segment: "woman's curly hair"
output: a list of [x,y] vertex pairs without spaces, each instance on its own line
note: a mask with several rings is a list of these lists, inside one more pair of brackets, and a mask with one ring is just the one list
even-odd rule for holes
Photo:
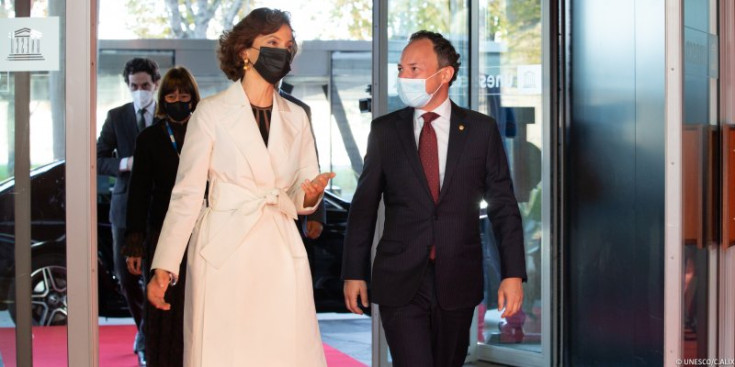
[[[282,11],[277,9],[263,8],[258,8],[253,10],[230,30],[223,33],[219,39],[219,46],[217,50],[217,55],[221,69],[226,75],[228,79],[235,81],[243,78],[244,70],[243,72],[244,61],[240,56],[242,50],[252,47],[254,39],[261,35],[265,35],[274,33],[280,29],[283,25],[287,25],[293,30],[290,23],[290,16],[288,12]],[[297,46],[295,42],[291,49],[292,60],[297,50]]]

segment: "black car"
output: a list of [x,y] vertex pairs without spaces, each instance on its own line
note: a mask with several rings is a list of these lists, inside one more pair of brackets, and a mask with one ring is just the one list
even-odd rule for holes
[[[65,161],[58,161],[35,169],[31,173],[31,195],[32,313],[34,325],[64,325],[67,319],[65,205]],[[342,283],[340,279],[342,250],[349,203],[331,192],[326,192],[324,197],[327,213],[327,222],[319,240],[305,240],[312,268],[315,301],[317,312],[347,312],[342,298]],[[100,176],[97,195],[98,211],[98,258],[99,316],[116,317],[128,317],[129,313],[113,271],[112,238],[108,218],[110,199],[110,180]],[[14,259],[14,180],[11,178],[0,183],[0,310],[8,309],[13,319],[15,318]]]

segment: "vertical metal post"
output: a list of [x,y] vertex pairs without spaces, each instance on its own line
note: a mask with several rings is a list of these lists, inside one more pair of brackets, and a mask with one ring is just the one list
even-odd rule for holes
[[68,365],[76,367],[97,367],[99,362],[98,323],[97,250],[96,173],[95,139],[96,135],[96,94],[97,50],[97,0],[66,0],[66,39],[76,41],[66,43],[66,80],[75,82],[66,84],[66,206],[68,301]]
[[[481,39],[480,30],[480,11],[479,0],[467,0],[468,28],[468,84],[466,87],[468,95],[468,105],[471,110],[478,111],[479,107],[479,96],[481,92],[478,81],[480,70],[479,63],[480,43]],[[468,351],[468,356],[465,362],[474,362],[478,360],[478,335],[477,330],[479,322],[479,318],[478,305],[475,309],[472,323],[469,330],[470,336],[470,343]]]
[[664,327],[664,366],[677,366],[676,361],[682,357],[682,337],[683,253],[682,226],[682,132],[683,110],[682,104],[683,92],[683,11],[682,0],[673,0],[665,2],[666,20],[666,95],[665,99],[666,121],[665,131],[666,135],[665,206],[665,254]]
[[[715,219],[721,206],[713,202],[709,212],[715,215],[706,221],[708,240],[706,244],[709,253],[708,286],[709,290],[707,302],[708,306],[707,313],[707,337],[708,342],[707,353],[707,358],[718,358],[718,331],[721,326],[718,310],[720,293],[718,293],[719,275],[721,271],[719,266],[720,248],[712,233],[716,233],[720,223]],[[719,126],[719,86],[720,78],[710,75],[709,80],[709,125]],[[719,36],[718,27],[718,0],[708,0],[709,12],[708,16],[710,43],[714,39],[716,44]],[[712,55],[711,45],[707,51],[710,58],[708,68],[712,73],[713,61],[716,65],[715,68],[719,74],[720,65],[716,55]],[[716,193],[720,186],[720,182],[711,182],[706,185]],[[711,165],[715,171],[711,177],[722,177],[721,172],[717,173],[718,165]],[[720,137],[723,132],[721,125],[717,130]],[[709,144],[720,145],[713,139]],[[710,157],[709,161],[719,161],[714,157]],[[717,50],[718,54],[720,49],[718,45]],[[719,197],[715,193],[713,197]]]
[[721,1],[718,10],[719,14],[720,60],[720,111],[721,149],[721,173],[723,178],[720,184],[722,188],[722,202],[721,207],[722,213],[721,252],[720,261],[718,313],[719,321],[718,354],[720,358],[731,359],[735,358],[735,301],[735,247],[731,247],[734,236],[732,224],[735,219],[735,211],[732,205],[732,197],[735,193],[732,189],[731,179],[735,165],[735,140],[732,133],[735,122],[735,106],[729,102],[735,99],[735,92],[732,88],[735,84],[735,31],[735,3],[731,1]]
[[[15,193],[14,197],[15,203],[15,294],[16,326],[16,360],[19,367],[32,367],[31,280],[31,230],[30,226],[31,218],[30,155],[30,72],[15,72],[15,79],[14,103],[15,109],[15,146],[14,159]],[[15,0],[15,7],[16,18],[30,17],[31,0]]]
[[388,0],[373,0],[373,30],[372,53],[373,64],[372,77],[372,117],[376,118],[387,113],[387,97],[388,73],[387,69],[388,61],[388,40],[387,36],[388,14]]
[[[376,118],[387,113],[388,87],[388,39],[387,35],[388,17],[388,0],[373,0],[373,30],[372,57],[373,61],[372,80],[372,117]],[[380,321],[379,307],[375,304],[371,304],[372,334],[372,365],[378,367],[388,367],[392,365],[388,360],[388,347]],[[374,243],[382,235],[384,219],[384,208],[381,202],[377,218]],[[370,256],[374,258],[375,245]]]
[[480,13],[479,0],[468,0],[469,27],[468,32],[469,49],[468,76],[468,81],[469,109],[477,111],[479,108],[479,96],[481,92],[479,86],[480,65],[479,64],[480,42],[482,38],[480,34]]
[[552,347],[556,341],[553,337],[556,328],[552,326],[556,316],[560,314],[554,307],[552,300],[555,294],[560,294],[552,284],[560,284],[552,281],[557,274],[554,270],[558,259],[552,254],[553,235],[558,234],[557,227],[558,219],[555,215],[554,193],[559,192],[557,187],[558,181],[554,181],[555,175],[552,170],[556,163],[554,158],[555,146],[554,131],[559,131],[553,118],[560,109],[560,104],[554,104],[553,100],[559,101],[558,93],[551,93],[558,90],[559,82],[557,71],[560,50],[558,33],[552,31],[558,31],[558,22],[560,18],[558,11],[558,4],[552,5],[553,0],[541,0],[542,38],[542,129],[542,157],[546,157],[542,162],[542,215],[541,272],[541,302],[542,306],[541,351],[544,366],[552,366]]

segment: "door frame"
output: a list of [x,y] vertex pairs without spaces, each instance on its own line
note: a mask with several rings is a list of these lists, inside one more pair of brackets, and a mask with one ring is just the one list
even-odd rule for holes
[[[547,158],[542,167],[543,193],[542,205],[543,239],[541,260],[542,314],[542,353],[537,353],[496,346],[484,345],[470,346],[473,354],[469,359],[528,366],[550,366],[552,362],[552,351],[554,347],[553,330],[555,309],[552,285],[555,266],[552,250],[552,223],[554,219],[552,204],[552,160]],[[388,0],[373,0],[373,56],[372,109],[374,119],[387,113],[388,79],[388,39],[387,35],[388,11]],[[543,102],[543,157],[552,157],[552,99],[551,92],[556,89],[551,87],[552,60],[552,41],[551,32],[552,16],[551,7],[555,2],[551,0],[541,0],[542,8]],[[477,94],[471,87],[477,83],[479,44],[479,29],[477,24],[479,0],[467,0],[470,54],[463,58],[468,61],[470,74],[467,94],[472,108],[477,108]],[[380,315],[378,306],[372,303],[373,344],[372,365],[380,367],[392,366],[388,359],[388,348],[380,321]],[[375,235],[375,239],[380,238],[384,216],[381,204]]]
[[722,136],[721,182],[722,198],[722,210],[720,256],[719,289],[720,298],[718,303],[719,311],[718,316],[720,321],[718,350],[720,358],[735,359],[735,293],[735,246],[731,246],[731,239],[735,237],[730,224],[735,219],[735,208],[728,206],[734,193],[728,176],[735,167],[735,161],[731,153],[735,147],[735,140],[728,138],[730,129],[735,129],[735,106],[726,102],[735,100],[735,63],[735,3],[731,1],[719,1],[719,29],[720,101],[720,120]]
[[665,60],[666,70],[665,115],[666,146],[665,191],[665,267],[664,296],[664,347],[663,366],[673,366],[682,357],[682,311],[683,280],[682,185],[682,132],[683,110],[682,100],[683,92],[683,7],[682,0],[674,0],[665,2],[666,34]]
[[96,162],[96,87],[97,65],[97,22],[98,16],[96,0],[66,0],[65,38],[74,42],[66,42],[66,211],[66,229],[68,317],[68,366],[97,367],[99,363],[97,254]]

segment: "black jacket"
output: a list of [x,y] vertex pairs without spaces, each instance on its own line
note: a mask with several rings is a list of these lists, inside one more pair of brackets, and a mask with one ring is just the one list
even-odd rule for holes
[[[134,165],[130,182],[127,209],[127,233],[145,233],[150,229],[159,232],[167,211],[176,176],[179,160],[179,154],[184,142],[179,140],[177,145],[178,151],[174,150],[164,121],[158,120],[149,127],[143,130],[137,138]],[[181,130],[180,136],[184,137],[186,125],[171,124],[172,128]],[[201,184],[206,186],[206,181]]]
[[110,207],[109,220],[115,227],[125,228],[128,186],[130,177],[130,171],[121,172],[119,168],[120,160],[125,157],[130,157],[134,155],[136,138],[138,132],[134,107],[132,102],[110,110],[104,123],[99,137],[97,141],[97,170],[99,175],[103,175],[116,177]]

